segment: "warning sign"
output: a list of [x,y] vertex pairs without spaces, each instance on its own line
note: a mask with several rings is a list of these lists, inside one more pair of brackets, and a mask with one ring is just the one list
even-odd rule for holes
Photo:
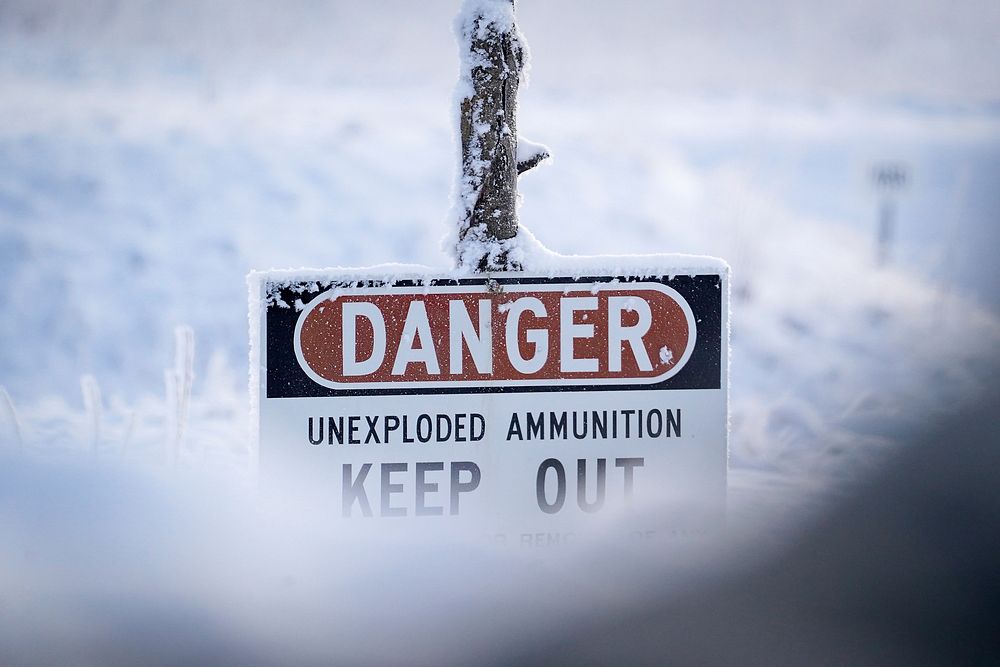
[[694,527],[723,508],[727,452],[727,277],[724,271],[672,276],[611,275],[580,277],[542,277],[515,273],[457,279],[444,277],[272,273],[252,273],[251,301],[258,446],[262,478],[321,492],[332,517],[363,520],[411,517],[426,521],[469,520],[507,535],[563,535],[596,515],[610,518],[652,504],[670,508],[670,525]]

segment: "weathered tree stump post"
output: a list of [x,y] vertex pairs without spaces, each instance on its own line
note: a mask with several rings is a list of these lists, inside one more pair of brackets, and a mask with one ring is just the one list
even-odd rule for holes
[[518,87],[521,82],[527,56],[526,45],[515,23],[514,0],[465,0],[455,26],[462,60],[458,92],[460,122],[461,172],[458,190],[459,230],[456,257],[460,267],[482,272],[519,270],[521,266],[515,253],[517,230],[517,176],[550,157],[545,147],[523,141],[520,152],[516,121]]

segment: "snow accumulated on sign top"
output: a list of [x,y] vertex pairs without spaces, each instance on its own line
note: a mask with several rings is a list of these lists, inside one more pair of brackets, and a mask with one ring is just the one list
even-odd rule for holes
[[326,495],[331,516],[362,521],[408,516],[426,521],[467,521],[513,544],[561,543],[599,515],[608,518],[632,514],[649,505],[672,506],[668,530],[697,530],[721,511],[725,488],[727,444],[728,268],[716,259],[665,257],[565,261],[534,272],[465,276],[412,267],[254,273],[251,277],[252,380],[261,478]]

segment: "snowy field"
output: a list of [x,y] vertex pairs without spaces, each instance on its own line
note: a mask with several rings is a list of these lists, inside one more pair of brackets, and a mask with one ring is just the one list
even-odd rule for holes
[[[813,1],[790,17],[774,2],[757,10],[708,2],[698,12],[670,2],[554,3],[523,0],[519,13],[534,56],[531,84],[521,97],[520,131],[552,148],[554,162],[521,178],[521,221],[547,248],[567,254],[694,253],[723,257],[733,266],[730,499],[735,529],[779,532],[782,522],[764,522],[764,509],[795,517],[888,456],[897,437],[978,393],[999,369],[1000,319],[996,249],[1000,243],[1000,87],[996,6],[970,3],[965,12],[899,3],[838,9]],[[194,497],[206,498],[203,475],[238,489],[251,475],[253,454],[248,447],[246,275],[251,269],[350,266],[397,262],[452,267],[442,245],[456,158],[450,108],[456,56],[449,25],[458,3],[279,3],[256,0],[238,3],[18,2],[0,3],[0,294],[0,445],[21,460],[96,465],[95,478],[32,468],[6,475],[28,505],[48,483],[71,504],[104,478],[134,497],[146,495],[130,471],[170,470],[172,442],[180,445],[177,467],[193,476]],[[890,265],[876,267],[874,244],[877,204],[869,170],[883,160],[906,162],[912,182],[898,197],[899,229]],[[189,406],[166,398],[165,369],[174,369],[179,324],[194,332],[194,378]],[[8,508],[0,514],[8,544],[35,544],[52,535]],[[7,554],[21,582],[44,577],[59,559],[22,562]],[[165,554],[184,551],[166,538],[133,531],[136,542],[166,540]],[[101,569],[90,562],[67,578]],[[199,514],[183,503],[181,518]],[[174,506],[157,494],[161,512]]]

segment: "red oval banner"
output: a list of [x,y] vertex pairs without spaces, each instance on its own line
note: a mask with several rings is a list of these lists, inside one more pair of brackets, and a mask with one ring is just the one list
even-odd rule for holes
[[601,283],[577,287],[558,285],[506,285],[501,293],[489,292],[483,286],[334,289],[315,297],[299,316],[295,332],[295,351],[299,364],[314,382],[333,388],[410,387],[543,384],[547,385],[647,384],[662,381],[677,373],[691,355],[696,339],[696,325],[689,305],[675,290],[657,283]]

